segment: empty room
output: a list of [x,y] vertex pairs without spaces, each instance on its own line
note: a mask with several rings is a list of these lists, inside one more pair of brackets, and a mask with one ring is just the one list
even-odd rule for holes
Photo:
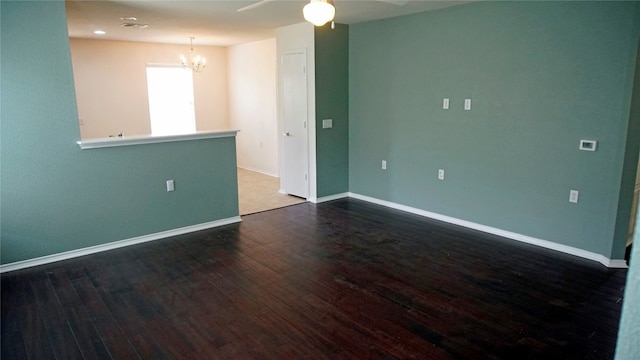
[[[640,359],[640,287],[638,198],[640,134],[640,3],[636,1],[458,1],[350,0],[144,1],[1,1],[0,242],[2,359]],[[260,172],[279,183],[278,195],[295,198],[297,203],[271,210],[242,211],[238,169]]]

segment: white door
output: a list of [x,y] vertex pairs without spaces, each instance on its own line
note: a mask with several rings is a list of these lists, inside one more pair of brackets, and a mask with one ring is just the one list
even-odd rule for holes
[[283,54],[282,63],[283,99],[283,149],[282,186],[286,194],[298,196],[306,199],[308,195],[308,140],[307,117],[307,89],[306,66],[306,54],[301,52]]

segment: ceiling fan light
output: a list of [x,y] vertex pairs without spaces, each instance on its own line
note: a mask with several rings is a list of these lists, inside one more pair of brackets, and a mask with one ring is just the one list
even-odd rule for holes
[[335,13],[335,8],[332,0],[311,0],[309,4],[305,5],[303,9],[303,13],[305,20],[310,22],[316,26],[321,26],[334,19]]

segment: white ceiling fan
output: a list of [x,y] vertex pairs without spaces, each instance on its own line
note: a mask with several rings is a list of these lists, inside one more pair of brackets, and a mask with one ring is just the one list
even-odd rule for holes
[[[335,13],[335,9],[333,5],[333,0],[310,0],[309,4],[304,7],[303,12],[305,19],[317,26],[323,26],[327,21],[332,21],[332,29],[333,27],[333,20]],[[244,7],[237,9],[238,13],[256,8],[276,0],[261,0],[259,1]],[[375,1],[393,4],[399,6],[405,5],[409,0],[373,0]]]
[[[274,0],[261,0],[254,3],[236,10],[239,12],[250,10],[261,6],[264,5],[269,2],[276,1]],[[400,6],[404,5],[410,1],[407,0],[374,0],[376,1],[388,3]]]
[[237,9],[237,12],[241,12],[253,9],[261,6],[264,5],[269,2],[274,1],[272,0],[262,0],[257,2],[241,8]]
[[[331,28],[334,29],[334,24],[333,19],[336,13],[336,9],[333,5],[333,0],[310,0],[308,4],[304,7],[302,12],[306,20],[316,26],[322,26],[331,20]],[[254,9],[274,0],[262,0],[238,9],[238,12]],[[409,2],[408,0],[373,0],[376,1],[402,6]]]

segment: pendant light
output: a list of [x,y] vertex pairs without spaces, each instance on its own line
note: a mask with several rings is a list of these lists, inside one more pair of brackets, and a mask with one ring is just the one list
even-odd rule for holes
[[190,47],[189,56],[185,57],[184,55],[180,55],[181,63],[184,68],[191,68],[195,72],[201,72],[205,68],[206,62],[206,58],[196,54],[193,45],[193,41],[194,37],[189,37],[190,41]]
[[332,0],[310,0],[310,3],[306,5],[303,9],[303,13],[305,20],[309,21],[316,26],[322,26],[328,22],[333,20],[335,15],[335,8]]

